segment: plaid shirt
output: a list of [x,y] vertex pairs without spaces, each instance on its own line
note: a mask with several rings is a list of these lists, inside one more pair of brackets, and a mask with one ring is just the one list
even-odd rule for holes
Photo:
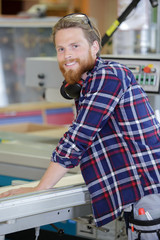
[[89,71],[87,77],[84,81],[79,99],[76,101],[77,115],[73,123],[60,141],[56,149],[53,153],[51,160],[59,163],[65,167],[72,168],[76,166],[80,163],[80,168],[91,197],[93,212],[97,226],[101,226],[113,220],[119,216],[124,208],[146,195],[160,192],[160,126],[154,115],[153,111],[143,90],[137,83],[131,71],[126,67],[115,62],[110,62],[97,58],[96,63],[93,69]]

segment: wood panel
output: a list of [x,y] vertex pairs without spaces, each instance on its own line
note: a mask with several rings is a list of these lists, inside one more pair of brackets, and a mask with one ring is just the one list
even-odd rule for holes
[[[83,178],[81,174],[73,174],[75,175],[67,176],[67,175],[62,178],[54,187],[54,188],[65,187],[74,185],[74,186],[76,185],[85,184]],[[40,182],[39,181],[35,181],[33,182],[27,183],[20,186],[19,185],[15,186],[11,186],[1,187],[0,189],[0,193],[2,193],[9,190],[14,189],[16,189],[22,187],[33,187],[38,186],[36,185]]]

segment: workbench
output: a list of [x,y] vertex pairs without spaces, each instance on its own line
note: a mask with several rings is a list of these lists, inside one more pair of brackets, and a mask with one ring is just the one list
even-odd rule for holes
[[[88,215],[92,213],[89,193],[85,185],[81,174],[74,174],[74,175],[63,177],[55,187],[51,189],[33,193],[14,196],[0,199],[0,240],[4,239],[4,235],[15,232],[27,229],[34,228],[45,225],[66,220]],[[0,188],[0,193],[13,188],[17,188],[20,186],[9,186]],[[38,184],[38,180],[33,182],[22,185],[24,187],[34,186]]]

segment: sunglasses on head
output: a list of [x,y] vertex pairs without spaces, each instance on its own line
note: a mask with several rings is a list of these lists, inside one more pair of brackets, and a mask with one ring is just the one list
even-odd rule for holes
[[83,21],[83,23],[88,24],[89,24],[90,28],[93,29],[93,27],[87,15],[82,13],[71,13],[73,14],[69,14],[63,17],[61,20],[64,19],[75,19]]

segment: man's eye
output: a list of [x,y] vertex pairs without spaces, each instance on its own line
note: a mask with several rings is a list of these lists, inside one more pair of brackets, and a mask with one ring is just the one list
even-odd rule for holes
[[78,48],[78,45],[76,44],[72,46],[75,48]]
[[64,50],[64,48],[58,48],[57,51],[59,52],[63,52]]

